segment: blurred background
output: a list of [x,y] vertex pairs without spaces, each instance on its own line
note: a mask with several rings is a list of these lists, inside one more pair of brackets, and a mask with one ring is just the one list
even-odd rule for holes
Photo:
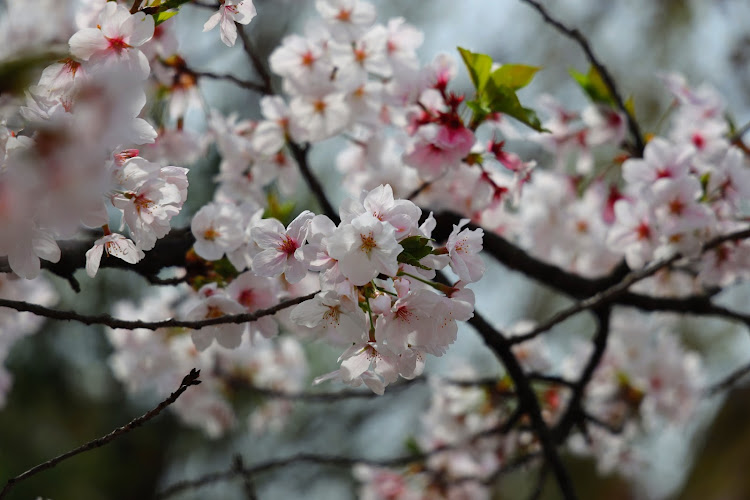
[[[419,384],[382,398],[326,403],[298,403],[284,430],[255,435],[244,425],[223,438],[211,440],[201,432],[181,426],[169,412],[104,448],[81,455],[16,487],[10,498],[145,499],[175,481],[230,467],[233,455],[240,452],[247,464],[304,451],[381,458],[405,454],[407,441],[418,429],[420,416],[430,401],[427,386]],[[733,119],[741,125],[750,119],[750,3],[742,0],[619,0],[549,0],[544,3],[557,18],[583,32],[616,79],[623,94],[634,97],[636,114],[645,131],[653,132],[670,101],[656,76],[664,71],[683,73],[691,84],[710,83],[725,97]],[[128,397],[106,363],[111,348],[101,328],[47,321],[39,332],[17,343],[6,363],[15,380],[5,408],[0,411],[0,477],[11,475],[104,434],[149,409],[161,398],[147,395],[139,399]],[[581,499],[750,499],[750,424],[750,387],[735,389],[727,400],[707,398],[688,433],[664,432],[646,444],[653,460],[636,482],[598,475],[590,461],[566,457]],[[545,67],[520,97],[531,104],[540,93],[551,93],[573,110],[585,106],[586,98],[567,74],[570,67],[585,73],[589,65],[579,47],[543,23],[537,13],[520,1],[375,0],[381,22],[398,15],[425,32],[425,42],[420,51],[424,63],[441,51],[457,57],[456,45],[491,55],[494,60]],[[565,300],[486,259],[489,273],[475,287],[478,311],[492,312],[491,321],[503,328],[522,318],[544,318],[565,304]],[[356,485],[348,470],[297,465],[261,476],[256,485],[259,499],[347,499],[356,496]],[[211,11],[186,6],[175,19],[181,51],[191,67],[253,77],[241,47],[223,47],[215,33],[200,32]],[[691,319],[682,321],[685,342],[703,354],[709,381],[717,380],[750,359],[748,332],[723,322]],[[51,277],[61,297],[60,308],[99,314],[124,297],[137,300],[148,286],[142,278],[118,270],[103,270],[96,280],[82,279],[83,291],[75,295],[64,281]],[[314,9],[312,0],[254,0],[259,15],[247,29],[264,59],[287,33],[300,32]],[[501,373],[500,366],[469,327],[460,329],[459,339],[444,357],[428,359],[427,373],[446,373],[468,363],[485,376]],[[213,150],[191,169],[188,205],[174,227],[187,226],[191,213],[210,199],[219,156]],[[201,81],[202,92],[220,111],[237,111],[242,117],[259,118],[256,95],[245,93],[225,82]],[[333,158],[343,144],[331,139],[313,149],[311,162],[335,204],[344,198]],[[504,479],[496,498],[527,498],[537,474],[521,472]],[[239,480],[191,491],[175,499],[244,498]],[[308,347],[312,375],[330,372],[339,353],[317,344]],[[737,288],[719,297],[727,306],[748,310],[748,288]],[[566,335],[591,330],[586,319],[565,322]],[[188,116],[188,126],[206,129],[201,115]],[[469,80],[461,69],[456,90],[468,90]],[[306,189],[300,189],[298,208],[310,205]],[[544,498],[555,498],[558,490],[550,483]],[[237,413],[250,413],[252,401]]]

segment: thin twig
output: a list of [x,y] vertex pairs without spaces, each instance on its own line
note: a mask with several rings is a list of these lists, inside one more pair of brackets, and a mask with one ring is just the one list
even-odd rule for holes
[[[436,447],[431,450],[421,453],[385,459],[356,458],[325,454],[307,453],[301,453],[285,458],[266,461],[240,470],[234,465],[227,470],[210,473],[200,477],[176,482],[162,491],[156,498],[162,499],[167,498],[185,490],[193,489],[217,482],[227,480],[241,474],[245,477],[251,477],[280,468],[306,463],[323,466],[342,467],[352,467],[356,465],[365,465],[375,467],[400,467],[415,463],[423,462],[429,458],[441,453],[461,448],[480,439],[494,435],[503,433],[503,425],[480,431],[474,434],[465,442],[454,444],[447,444]],[[519,464],[508,464],[516,468],[522,463],[527,463],[530,458],[520,457]],[[471,478],[459,478],[458,481],[464,481],[468,479],[477,480],[476,476]],[[531,458],[535,458],[536,454],[532,454]]]
[[[574,315],[578,313],[607,303],[626,293],[629,287],[680,260],[683,256],[679,253],[669,257],[655,261],[641,269],[628,274],[618,283],[584,300],[580,301],[568,308],[560,311],[547,321],[539,325],[528,333],[516,336],[510,339],[511,344],[516,344],[528,341]],[[704,244],[702,249],[701,254],[727,241],[743,239],[750,236],[750,229],[745,229],[717,237]]]
[[613,78],[608,70],[595,55],[591,46],[587,39],[579,30],[570,28],[566,26],[550,15],[544,6],[536,0],[521,0],[536,9],[546,22],[566,36],[574,40],[584,51],[591,65],[595,67],[607,87],[619,110],[626,116],[629,129],[635,143],[635,155],[639,157],[643,155],[644,146],[645,147],[639,125],[633,115],[627,108],[624,102]]
[[203,77],[220,80],[227,80],[232,82],[239,86],[261,94],[268,94],[268,91],[264,85],[259,83],[240,79],[230,74],[221,74],[205,71],[196,71],[190,70],[190,73],[198,77]]
[[243,45],[243,49],[249,58],[256,72],[263,82],[261,87],[263,93],[269,95],[274,93],[271,81],[271,77],[263,62],[257,53],[243,25],[236,23],[237,31]]
[[705,389],[705,394],[708,396],[713,396],[719,393],[732,388],[740,380],[750,373],[750,363],[736,370],[720,381]]
[[26,302],[3,299],[0,299],[0,307],[7,307],[22,312],[30,312],[36,315],[52,319],[68,321],[76,321],[87,325],[100,324],[111,328],[156,330],[162,328],[180,327],[184,328],[197,329],[207,326],[223,324],[240,324],[255,321],[262,317],[274,314],[279,311],[313,298],[319,292],[315,292],[307,295],[287,300],[267,309],[261,309],[252,313],[219,316],[219,317],[192,321],[172,319],[157,321],[138,321],[118,319],[107,314],[97,315],[86,315],[71,311],[58,310]]
[[537,436],[542,447],[542,453],[546,462],[549,466],[555,477],[563,498],[569,500],[577,498],[571,479],[557,451],[557,445],[543,418],[539,403],[531,385],[518,360],[512,352],[512,346],[509,340],[488,323],[476,310],[473,317],[469,320],[469,324],[474,327],[488,346],[502,362],[514,384],[521,409],[530,417],[532,429]]
[[582,405],[586,389],[602,359],[607,346],[610,330],[611,309],[607,307],[594,310],[597,321],[597,327],[593,342],[594,348],[579,379],[574,387],[567,407],[554,430],[555,437],[557,442],[563,442],[577,422],[579,422],[584,413]]
[[326,196],[322,185],[311,169],[308,163],[308,146],[301,146],[293,142],[289,142],[289,147],[295,160],[299,167],[303,177],[319,204],[323,213],[333,221],[337,226],[340,222],[340,218],[337,212]]
[[243,481],[243,487],[245,494],[247,500],[258,500],[258,499],[252,479],[251,475],[245,473],[245,467],[242,455],[239,454],[235,455],[233,466],[237,474],[241,476]]
[[197,385],[201,383],[199,379],[200,371],[193,368],[190,373],[184,377],[178,389],[153,409],[141,416],[132,420],[127,424],[112,431],[106,435],[91,441],[79,447],[58,456],[34,467],[21,474],[9,479],[0,493],[0,500],[4,497],[14,485],[39,473],[54,467],[61,462],[76,455],[105,445],[122,435],[144,424],[158,415],[167,407],[175,402],[190,386]]

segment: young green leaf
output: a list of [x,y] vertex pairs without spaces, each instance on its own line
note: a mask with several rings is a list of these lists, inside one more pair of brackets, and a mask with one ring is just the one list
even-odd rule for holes
[[481,93],[490,76],[492,65],[492,61],[491,57],[485,54],[474,53],[461,47],[457,48],[469,72],[470,77],[478,93]]
[[541,69],[540,67],[518,64],[505,64],[500,67],[491,73],[490,77],[497,86],[507,86],[514,90],[518,90],[529,84],[537,72]]

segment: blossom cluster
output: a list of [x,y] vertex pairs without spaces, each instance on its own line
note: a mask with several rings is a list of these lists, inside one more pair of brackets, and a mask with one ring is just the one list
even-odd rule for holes
[[[312,329],[333,343],[350,346],[340,357],[340,370],[319,379],[335,378],[356,386],[364,383],[374,391],[382,394],[385,386],[401,376],[409,379],[423,372],[425,354],[442,355],[457,336],[457,321],[467,321],[473,314],[474,296],[466,285],[481,278],[485,265],[478,254],[482,248],[482,230],[464,228],[468,220],[455,227],[444,247],[436,247],[430,238],[436,222],[431,214],[421,223],[422,210],[411,201],[395,199],[390,185],[382,185],[368,192],[363,192],[359,200],[349,199],[340,207],[341,222],[338,226],[326,216],[304,211],[286,226],[274,218],[262,219],[262,208],[255,211],[229,203],[215,203],[204,206],[194,217],[192,224],[196,253],[206,260],[219,260],[225,255],[238,271],[250,268],[223,290],[209,284],[200,289],[201,305],[188,313],[188,319],[201,319],[245,311],[243,305],[264,308],[275,304],[279,295],[272,283],[282,274],[287,284],[300,283],[309,272],[318,272],[321,292],[313,299],[297,306],[291,312],[291,320],[301,327]],[[198,349],[205,349],[214,338],[226,348],[240,345],[243,325],[203,327],[192,335]],[[452,287],[433,281],[438,271],[449,265],[459,279]],[[266,336],[275,335],[278,330],[270,318],[262,318],[250,325]]]
[[[299,392],[305,384],[307,376],[307,363],[301,345],[292,337],[269,340],[253,331],[242,339],[240,344],[228,348],[215,344],[198,350],[185,329],[134,330],[110,329],[107,335],[115,350],[109,361],[115,375],[132,394],[153,393],[163,398],[177,387],[185,374],[194,368],[201,370],[201,384],[185,394],[171,407],[185,424],[200,428],[210,437],[218,437],[241,425],[235,402],[242,390],[262,390],[277,391],[283,394]],[[115,307],[115,314],[128,317],[136,316],[148,320],[160,320],[183,312],[171,310],[167,304],[175,304],[190,296],[189,289],[161,288],[158,293],[145,298],[139,305],[124,301]],[[247,419],[247,425],[256,432],[280,428],[292,409],[290,401],[270,399],[254,409]],[[182,303],[181,309],[188,311],[196,307],[199,299],[192,297]]]
[[[12,111],[0,124],[0,190],[3,199],[0,256],[7,256],[11,269],[18,275],[30,279],[39,274],[41,258],[55,263],[61,258],[56,239],[74,237],[82,226],[103,227],[105,236],[97,241],[87,255],[86,269],[91,277],[96,274],[103,252],[134,264],[170,230],[170,221],[181,209],[187,195],[187,169],[148,161],[138,156],[138,151],[127,147],[154,142],[156,130],[139,115],[146,102],[143,82],[150,73],[149,59],[140,48],[153,37],[155,20],[141,12],[131,15],[126,7],[113,2],[102,4],[97,16],[90,20],[96,27],[81,26],[69,39],[70,56],[45,68],[37,85],[28,89],[25,104],[8,108]],[[107,201],[121,213],[123,224],[128,226],[132,239],[110,231]],[[22,122],[20,127],[9,128],[8,119]]]
[[[685,349],[674,333],[674,322],[669,318],[648,316],[626,309],[617,311],[612,320],[610,347],[587,387],[583,399],[582,407],[588,420],[586,434],[573,434],[567,442],[574,454],[593,457],[601,473],[616,471],[635,478],[652,464],[646,445],[665,429],[682,427],[695,415],[705,378],[699,355]],[[541,446],[536,435],[528,428],[519,427],[503,428],[519,408],[510,378],[480,379],[474,369],[462,368],[451,380],[431,379],[431,405],[422,418],[422,429],[416,440],[420,450],[430,456],[421,466],[396,469],[359,464],[355,468],[355,475],[361,483],[359,496],[370,499],[469,498],[492,498],[491,479],[516,461],[540,452]],[[583,369],[579,361],[590,355],[591,346],[581,341],[574,343],[563,356],[552,354],[560,348],[547,337],[537,337],[531,341],[514,346],[514,353],[527,373],[546,373],[562,379],[575,380]],[[558,423],[569,401],[570,387],[550,379],[532,382],[545,422],[551,427]],[[535,325],[523,321],[506,330],[512,335],[523,335]]]

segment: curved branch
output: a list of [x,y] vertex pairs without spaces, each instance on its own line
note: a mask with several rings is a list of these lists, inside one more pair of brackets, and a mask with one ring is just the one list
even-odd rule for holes
[[[256,475],[276,469],[304,463],[327,466],[340,467],[352,467],[360,464],[376,467],[399,467],[418,462],[423,462],[429,458],[440,453],[460,448],[481,438],[504,432],[503,425],[482,431],[473,435],[465,442],[439,446],[427,452],[386,459],[355,458],[332,455],[311,453],[302,453],[279,459],[271,460],[248,467],[240,469],[234,464],[227,470],[207,474],[198,478],[181,481],[173,484],[162,491],[156,498],[162,499],[170,497],[182,491],[197,488],[220,481],[228,480],[240,475],[244,478],[250,478]],[[532,453],[521,457],[491,476],[488,480],[493,480],[502,473],[513,470],[538,456]],[[455,479],[452,482],[459,482],[463,480],[477,480],[476,475],[471,477]]]
[[106,435],[85,444],[36,466],[19,475],[9,479],[0,493],[1,500],[11,489],[17,483],[46,470],[54,467],[59,463],[67,459],[79,454],[105,445],[122,435],[144,424],[158,415],[167,407],[175,402],[190,386],[197,385],[201,383],[199,379],[200,371],[193,368],[190,373],[184,377],[178,389],[153,409],[141,416],[132,420],[127,424],[112,431]]
[[[618,303],[616,300],[627,292],[628,288],[637,282],[642,280],[669,266],[683,258],[682,254],[678,254],[652,262],[641,269],[628,274],[618,283],[555,314],[552,318],[525,334],[514,337],[509,341],[513,344],[524,342],[530,340],[579,312],[613,302]],[[727,241],[743,239],[750,236],[750,229],[745,229],[716,237],[703,244],[701,254]],[[736,320],[743,316],[738,313],[734,313],[718,306],[713,306],[713,310],[718,312],[720,310],[727,315],[734,315]],[[633,302],[638,295],[629,295],[628,300]]]
[[279,311],[313,298],[318,292],[309,294],[284,301],[272,307],[258,310],[254,312],[223,316],[194,321],[171,319],[156,321],[148,321],[126,320],[115,318],[107,314],[97,315],[86,315],[71,311],[58,310],[26,302],[3,299],[0,299],[0,307],[6,307],[22,312],[30,312],[36,315],[53,319],[67,321],[76,321],[87,325],[98,324],[107,326],[111,328],[156,330],[162,328],[179,327],[183,328],[198,329],[208,326],[223,324],[240,324],[255,321],[262,317],[274,314]]
[[[150,280],[155,279],[161,270],[168,267],[186,267],[185,255],[192,247],[195,240],[189,228],[174,229],[166,236],[158,240],[153,249],[145,253],[145,257],[136,264],[130,264],[120,259],[107,256],[101,259],[100,268],[116,268],[134,271]],[[77,270],[85,268],[86,260],[85,254],[100,236],[96,236],[86,239],[57,241],[62,256],[57,263],[41,260],[41,267],[69,281],[76,292],[81,290],[74,275]],[[6,257],[2,257],[0,261],[0,272],[12,272]]]
[[627,108],[613,78],[608,70],[599,60],[595,55],[587,39],[579,30],[570,28],[566,26],[556,19],[552,17],[541,3],[536,0],[521,0],[534,8],[544,18],[545,22],[551,25],[561,33],[576,42],[583,50],[591,65],[595,67],[616,103],[619,110],[626,116],[630,132],[633,137],[635,149],[633,152],[636,156],[641,157],[645,146],[639,124],[633,115]]
[[562,443],[576,424],[580,422],[584,414],[582,403],[585,390],[601,360],[605,352],[610,332],[611,308],[605,307],[594,311],[598,323],[594,339],[594,350],[589,358],[579,379],[574,386],[568,406],[554,430],[555,439],[558,443]]
[[265,95],[269,93],[266,87],[262,84],[241,79],[230,74],[221,74],[205,71],[198,71],[190,70],[191,74],[197,77],[203,77],[213,79],[230,81],[243,88]]

